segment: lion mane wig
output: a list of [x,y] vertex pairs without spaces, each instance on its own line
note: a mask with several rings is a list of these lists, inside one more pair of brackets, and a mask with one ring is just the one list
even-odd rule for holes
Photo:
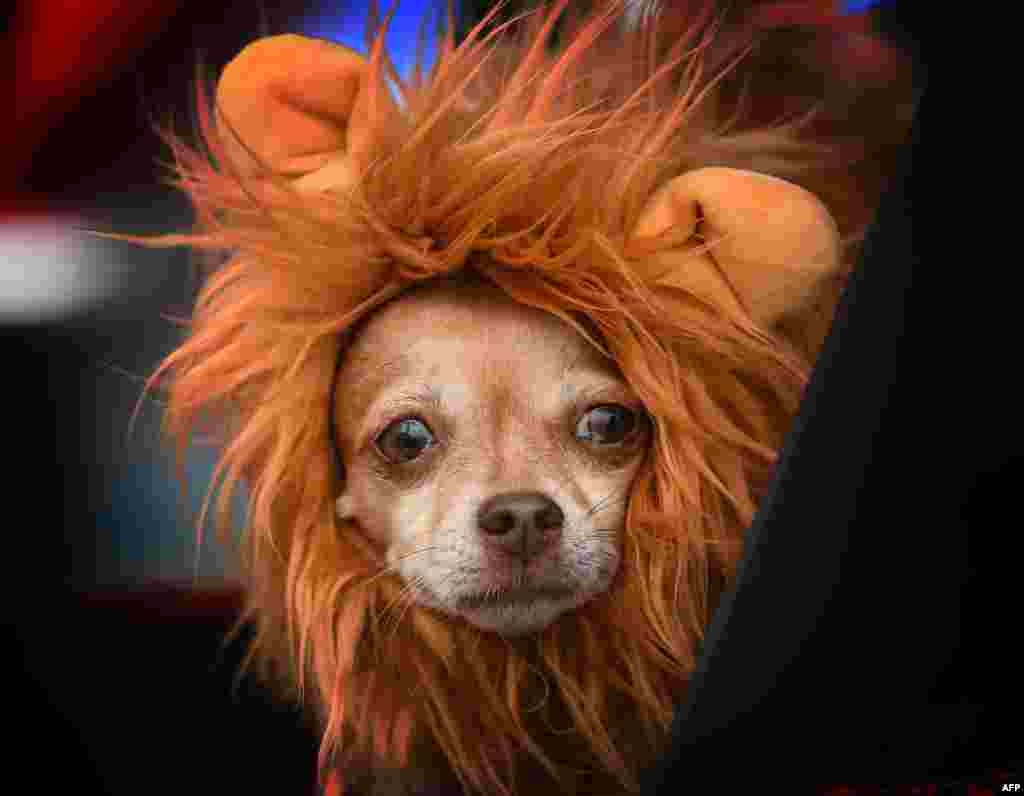
[[[217,484],[217,531],[245,560],[247,604],[240,623],[255,628],[248,660],[287,698],[307,706],[321,727],[320,775],[359,792],[410,792],[443,769],[467,792],[512,794],[531,786],[566,793],[636,792],[641,771],[664,751],[675,703],[684,697],[705,627],[734,570],[840,293],[883,170],[878,165],[911,116],[905,105],[888,103],[885,130],[869,128],[877,102],[827,60],[838,35],[774,13],[771,3],[738,3],[719,14],[712,3],[678,3],[623,26],[621,2],[600,3],[577,15],[563,1],[498,25],[492,14],[455,45],[452,15],[435,65],[402,80],[384,52],[387,19],[368,23],[368,58],[330,42],[289,35],[264,37],[249,45],[221,74],[214,99],[198,80],[199,147],[162,130],[174,154],[174,183],[190,197],[198,217],[194,231],[155,238],[118,236],[153,246],[188,246],[204,255],[204,283],[184,341],[146,383],[167,391],[166,431],[176,440],[180,462],[199,433],[222,452],[199,522],[200,537]],[[336,518],[334,504],[346,477],[331,438],[331,400],[345,401],[345,384],[334,384],[339,361],[369,314],[425,280],[471,273],[572,325],[614,360],[654,421],[655,434],[631,491],[622,539],[623,565],[611,590],[528,638],[506,639],[412,604],[397,575],[380,564],[355,526]],[[799,104],[767,119],[757,98],[791,84]],[[239,535],[232,532],[231,499],[242,486],[249,510]],[[557,24],[561,46],[548,46]]]

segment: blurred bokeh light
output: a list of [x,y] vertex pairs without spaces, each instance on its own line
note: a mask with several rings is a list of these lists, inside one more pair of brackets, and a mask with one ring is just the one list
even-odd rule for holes
[[130,267],[130,261],[119,261],[109,244],[80,231],[82,219],[51,217],[41,217],[9,222],[0,226],[0,323],[13,324],[54,323],[90,310],[107,300],[118,291],[123,271]]

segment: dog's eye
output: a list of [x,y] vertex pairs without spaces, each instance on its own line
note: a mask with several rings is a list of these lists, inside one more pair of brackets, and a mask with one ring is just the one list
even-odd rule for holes
[[594,407],[582,416],[577,424],[576,437],[582,441],[599,445],[614,445],[622,442],[635,430],[637,423],[636,413],[622,406],[609,404]]
[[376,440],[377,447],[385,458],[394,463],[402,463],[412,461],[418,457],[435,442],[433,435],[424,422],[416,418],[403,418],[392,423],[383,430]]

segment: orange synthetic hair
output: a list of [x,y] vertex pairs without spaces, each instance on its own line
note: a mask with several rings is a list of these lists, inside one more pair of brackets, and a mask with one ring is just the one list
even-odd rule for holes
[[[206,152],[168,133],[179,187],[190,196],[198,216],[194,233],[139,240],[154,246],[186,245],[213,255],[186,341],[163,362],[148,384],[168,391],[166,426],[182,457],[198,431],[223,450],[210,492],[220,483],[216,528],[231,542],[231,496],[244,482],[249,512],[240,539],[248,577],[245,621],[257,629],[250,656],[285,695],[309,704],[322,722],[321,766],[350,780],[368,766],[400,768],[438,750],[466,788],[509,795],[529,776],[570,793],[597,788],[636,790],[639,772],[663,750],[675,702],[682,697],[717,596],[727,588],[836,301],[842,276],[823,286],[817,299],[769,329],[739,311],[638,279],[631,264],[680,243],[670,232],[652,243],[630,235],[648,199],[671,177],[708,165],[753,169],[790,180],[835,203],[841,233],[852,246],[861,231],[841,150],[807,134],[818,117],[806,114],[752,127],[743,97],[760,79],[743,66],[771,52],[770,34],[750,21],[713,15],[711,3],[672,3],[675,15],[645,16],[634,31],[619,26],[619,3],[600,4],[586,19],[566,18],[567,1],[498,27],[489,18],[455,46],[451,23],[433,69],[400,80],[383,51],[384,22],[371,44],[369,93],[399,90],[402,125],[371,101],[365,124],[366,169],[345,188],[305,194],[266,167],[247,177],[232,167],[206,91],[199,89],[198,112]],[[506,640],[412,604],[397,575],[378,564],[354,526],[336,520],[334,504],[345,477],[332,458],[328,421],[331,377],[361,319],[414,284],[467,271],[488,279],[516,300],[561,316],[612,357],[655,421],[653,443],[628,500],[621,575],[609,592],[528,639]],[[546,46],[557,19],[561,51]]]

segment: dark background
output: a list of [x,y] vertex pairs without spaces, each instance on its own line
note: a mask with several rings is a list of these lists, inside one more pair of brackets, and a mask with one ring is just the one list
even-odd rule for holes
[[[0,326],[8,372],[5,394],[13,494],[23,498],[9,515],[4,597],[11,619],[4,657],[14,665],[7,680],[15,694],[8,773],[27,792],[101,794],[313,793],[317,738],[292,709],[277,706],[247,680],[232,694],[234,673],[242,658],[241,642],[222,650],[222,639],[240,604],[231,566],[215,546],[204,544],[195,569],[194,515],[208,478],[211,456],[198,450],[190,459],[193,494],[179,495],[170,449],[159,438],[160,403],[146,401],[130,438],[127,429],[145,377],[177,343],[180,332],[160,315],[187,316],[196,288],[187,254],[103,242],[86,251],[107,259],[113,285],[97,301],[39,318],[14,316]],[[262,33],[303,27],[322,35],[364,9],[333,4],[325,24],[316,3],[187,2],[112,2],[78,3],[74,14],[61,2],[22,5],[6,27],[4,53],[16,55],[15,125],[5,125],[0,191],[5,230],[40,218],[130,232],[159,232],[185,228],[192,218],[184,201],[161,184],[168,155],[153,130],[153,121],[170,121],[180,133],[192,129],[189,102],[198,58],[213,76],[247,43]]]

